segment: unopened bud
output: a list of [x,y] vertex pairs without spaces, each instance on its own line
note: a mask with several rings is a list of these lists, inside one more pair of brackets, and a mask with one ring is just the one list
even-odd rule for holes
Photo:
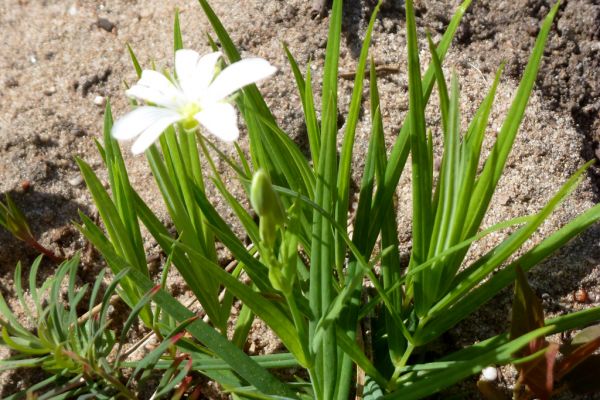
[[285,221],[285,213],[278,194],[274,190],[270,178],[264,170],[258,170],[254,175],[252,182],[250,197],[251,203],[258,216],[262,219],[266,219],[273,224],[278,225],[283,225]]

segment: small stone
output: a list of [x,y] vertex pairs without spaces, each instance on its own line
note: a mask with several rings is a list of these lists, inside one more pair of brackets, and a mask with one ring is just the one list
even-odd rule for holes
[[70,6],[68,10],[68,14],[72,16],[76,15],[78,11],[76,5],[74,4]]
[[50,140],[49,136],[42,134],[35,134],[33,138],[32,139],[32,143],[37,146],[45,146],[50,144]]
[[44,90],[43,93],[46,96],[52,96],[55,92],[56,94],[56,89],[55,87],[51,87],[49,88]]
[[8,77],[4,82],[5,87],[10,88],[18,87],[19,83],[16,78],[12,77]]
[[21,185],[21,190],[22,188],[23,192],[28,192],[31,187],[31,181],[29,180],[23,180],[20,185]]
[[97,106],[101,106],[104,105],[105,100],[106,99],[102,96],[99,95],[95,97],[93,101]]
[[76,187],[81,185],[83,182],[83,178],[81,175],[77,175],[67,181],[72,186]]
[[581,303],[582,304],[587,303],[591,300],[588,293],[585,289],[581,288],[574,293],[574,298],[577,303]]
[[490,382],[496,381],[498,375],[496,367],[492,366],[487,366],[489,367],[484,368],[481,374],[481,379],[485,381]]
[[97,22],[96,23],[97,27],[102,29],[108,32],[112,32],[115,27],[115,24],[109,20],[105,18],[98,18]]
[[29,60],[31,64],[36,64],[37,62],[37,58],[34,54],[30,54],[28,58],[28,60]]
[[538,25],[535,23],[531,23],[526,26],[526,31],[529,35],[529,36],[533,37],[537,36],[539,29]]
[[71,163],[69,160],[65,159],[59,159],[55,161],[55,165],[60,168],[66,168],[70,167]]

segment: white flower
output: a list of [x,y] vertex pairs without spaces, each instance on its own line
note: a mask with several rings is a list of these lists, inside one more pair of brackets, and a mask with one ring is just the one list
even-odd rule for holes
[[112,136],[119,140],[129,140],[137,137],[132,147],[132,153],[137,154],[144,152],[172,123],[180,122],[189,130],[199,123],[212,134],[222,140],[229,142],[236,140],[239,135],[236,111],[228,101],[228,96],[245,86],[266,78],[275,73],[277,69],[261,58],[250,58],[231,64],[218,74],[217,63],[222,55],[219,51],[201,56],[193,50],[183,49],[176,52],[175,59],[176,82],[172,82],[161,73],[151,70],[144,70],[140,80],[125,93],[130,97],[154,104],[153,106],[140,106],[117,121],[112,128]]

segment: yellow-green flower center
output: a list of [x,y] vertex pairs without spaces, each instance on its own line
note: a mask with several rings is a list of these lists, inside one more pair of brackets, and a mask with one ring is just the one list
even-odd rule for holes
[[195,102],[190,102],[180,109],[180,113],[182,116],[182,123],[183,127],[187,130],[192,129],[196,127],[198,123],[196,119],[194,118],[197,113],[201,111],[201,107]]

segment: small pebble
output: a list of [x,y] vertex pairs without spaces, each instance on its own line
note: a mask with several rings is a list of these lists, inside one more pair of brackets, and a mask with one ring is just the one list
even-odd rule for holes
[[481,379],[488,382],[492,382],[496,380],[498,376],[496,367],[492,366],[488,366],[482,370],[481,377]]
[[68,14],[72,16],[76,15],[78,10],[75,4],[74,4],[70,6],[68,10]]
[[115,27],[115,24],[109,20],[105,18],[98,18],[96,25],[100,28],[108,32],[112,32]]
[[20,185],[21,185],[21,190],[22,188],[23,192],[28,192],[31,187],[31,181],[29,180],[23,180]]
[[588,303],[590,300],[590,298],[587,291],[585,289],[581,288],[575,292],[574,297],[575,301],[579,303]]
[[103,96],[99,96],[99,95],[95,97],[93,101],[96,105],[100,106],[104,105],[105,100]]
[[56,89],[55,87],[51,87],[49,88],[44,90],[43,93],[46,96],[52,96],[55,92],[56,94]]
[[72,186],[76,186],[74,187],[81,185],[83,182],[83,178],[81,175],[77,175],[72,178],[68,180],[68,183]]
[[64,168],[68,168],[70,165],[70,161],[66,159],[58,159],[60,160],[56,160],[55,164],[57,167]]

